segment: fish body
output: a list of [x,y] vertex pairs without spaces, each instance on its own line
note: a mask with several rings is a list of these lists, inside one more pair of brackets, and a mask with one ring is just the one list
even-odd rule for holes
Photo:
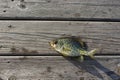
[[80,57],[81,61],[85,60],[84,59],[83,55],[84,57],[84,55],[87,56],[91,56],[89,57],[93,58],[93,55],[96,53],[97,49],[91,50],[92,51],[87,51],[85,43],[79,38],[71,37],[63,37],[61,38],[60,38],[53,40],[50,42],[50,46],[55,50],[62,54],[63,56],[74,57]]

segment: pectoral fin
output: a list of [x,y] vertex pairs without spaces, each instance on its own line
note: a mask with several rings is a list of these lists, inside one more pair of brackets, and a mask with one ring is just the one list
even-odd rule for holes
[[81,62],[85,61],[84,60],[84,56],[81,56],[76,59],[79,60]]
[[84,57],[82,56],[80,56],[81,62],[85,61],[84,60]]
[[64,46],[63,45],[61,52],[63,56],[70,56],[70,54],[69,54],[71,50],[71,49]]
[[64,46],[63,49],[63,51],[67,51],[65,52],[71,51],[71,49]]

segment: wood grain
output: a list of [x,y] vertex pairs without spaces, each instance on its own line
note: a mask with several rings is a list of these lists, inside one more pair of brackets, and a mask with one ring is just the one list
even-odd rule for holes
[[3,16],[3,19],[8,18],[16,18],[16,19],[20,18],[24,19],[26,18],[37,19],[41,19],[48,18],[46,19],[57,18],[102,18],[119,19],[120,17],[120,1],[118,0],[90,0],[92,1],[86,0],[54,0],[0,0],[0,13],[1,19]]
[[0,54],[19,54],[26,53],[23,55],[28,54],[44,54],[42,55],[49,54],[58,54],[50,47],[48,42],[54,39],[65,35],[79,36],[88,44],[88,50],[90,50],[96,48],[100,49],[101,50],[97,53],[100,54],[119,54],[120,52],[120,25],[119,27],[120,23],[118,22],[115,23],[111,22],[83,22],[75,21],[77,22],[71,21],[65,21],[67,22],[61,21],[0,21]]
[[47,57],[29,56],[23,57],[25,56],[11,56],[7,57],[3,56],[0,56],[0,79],[3,80],[38,80],[102,80],[119,80],[120,78],[120,57],[106,57],[102,56],[100,57],[96,57],[96,60],[86,60],[82,63],[73,59],[65,59],[62,57]]

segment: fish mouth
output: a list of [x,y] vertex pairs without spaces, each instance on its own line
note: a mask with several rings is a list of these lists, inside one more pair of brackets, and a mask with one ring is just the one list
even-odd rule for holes
[[57,46],[54,44],[54,41],[50,41],[52,42],[49,42],[50,46],[54,48]]
[[52,48],[53,46],[53,41],[49,42],[49,44]]
[[52,47],[52,43],[50,42],[48,42],[51,47]]

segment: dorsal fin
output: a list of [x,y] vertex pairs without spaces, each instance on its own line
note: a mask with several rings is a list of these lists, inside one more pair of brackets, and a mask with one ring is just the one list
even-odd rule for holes
[[83,41],[82,40],[80,37],[73,37],[73,39],[74,39],[80,43],[82,48],[84,48],[86,51],[87,49],[88,48],[86,43]]
[[73,39],[74,39],[80,43],[82,47],[84,47],[84,43],[81,38],[77,37],[73,37]]

